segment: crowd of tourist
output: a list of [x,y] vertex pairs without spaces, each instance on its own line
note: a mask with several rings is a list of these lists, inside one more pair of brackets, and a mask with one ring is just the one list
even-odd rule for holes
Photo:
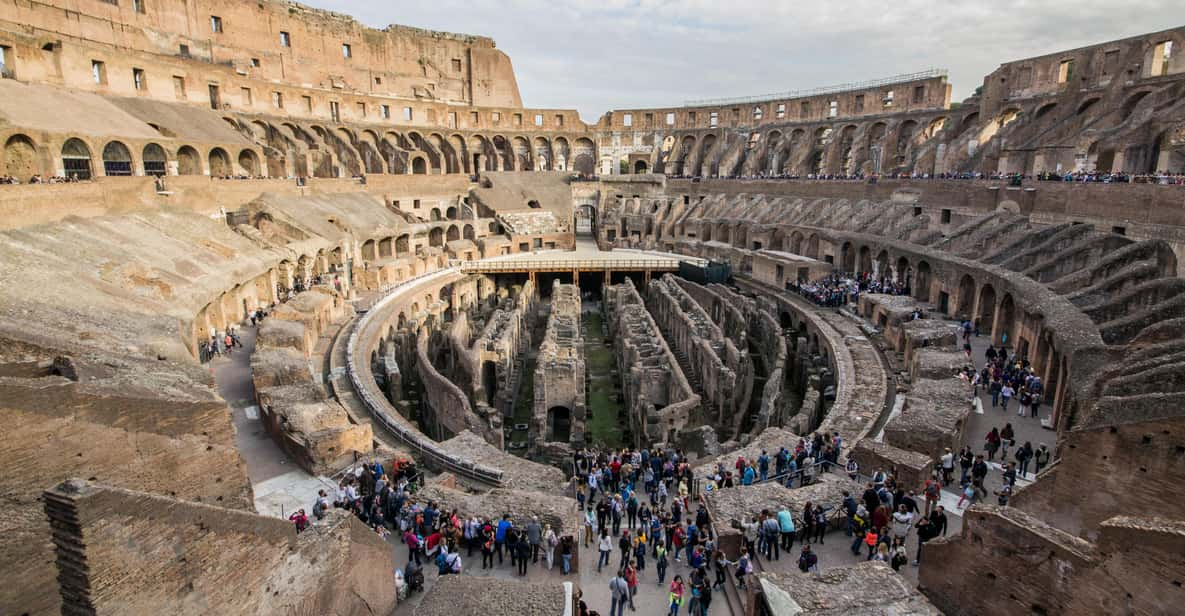
[[827,307],[838,307],[850,303],[856,303],[860,293],[879,293],[895,295],[908,295],[910,290],[907,284],[895,280],[887,276],[874,276],[869,271],[858,275],[835,273],[814,281],[799,281],[787,283],[788,288],[817,305]]
[[[765,173],[715,176],[711,179],[740,180],[799,180],[822,181],[863,182],[875,184],[881,179],[938,180],[981,180],[1006,181],[1019,186],[1024,180],[1114,184],[1127,183],[1139,183],[1161,185],[1185,185],[1185,173],[1164,171],[1148,173],[1107,172],[1097,171],[1054,172],[1046,171],[1031,174],[996,171],[988,173],[976,172],[959,172],[929,173],[919,172],[897,173],[813,173],[804,174],[780,173],[773,174]],[[671,175],[672,178],[699,181],[704,178],[697,176]]]
[[[33,174],[25,184],[47,184],[74,183],[82,181],[76,176],[72,175],[68,177],[58,176],[52,176],[48,178],[44,178],[38,174]],[[19,179],[11,175],[0,176],[0,185],[18,185],[23,183]]]

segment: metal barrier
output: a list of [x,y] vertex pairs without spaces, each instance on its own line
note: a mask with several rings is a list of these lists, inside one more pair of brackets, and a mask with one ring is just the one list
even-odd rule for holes
[[418,276],[391,287],[391,292],[370,307],[364,316],[359,319],[350,335],[347,347],[347,371],[354,389],[373,417],[391,433],[430,462],[447,470],[497,486],[502,485],[503,471],[455,457],[441,448],[433,441],[413,426],[406,425],[406,420],[399,416],[399,420],[395,419],[398,414],[379,389],[368,369],[365,373],[372,378],[363,379],[355,360],[360,332],[366,330],[377,311],[398,296],[397,290],[403,287],[409,287],[420,281],[433,276],[442,276],[449,273],[456,273],[456,269],[452,268]]
[[947,69],[932,68],[923,71],[864,81],[856,82],[762,95],[728,98],[689,100],[684,102],[683,107],[720,105],[765,102],[782,99],[791,99],[872,88],[887,85],[897,84],[938,77],[948,77]]
[[584,270],[603,271],[607,270],[618,271],[668,270],[676,272],[679,268],[680,259],[581,259],[575,260],[550,259],[546,260],[515,260],[484,262],[469,262],[460,264],[461,273],[503,273],[533,270],[540,271],[559,271]]

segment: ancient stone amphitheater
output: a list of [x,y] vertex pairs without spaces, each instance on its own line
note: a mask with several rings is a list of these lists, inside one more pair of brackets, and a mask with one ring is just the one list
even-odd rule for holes
[[[589,125],[573,110],[524,108],[509,59],[489,38],[405,28],[368,29],[351,18],[277,0],[49,0],[0,4],[0,177],[17,181],[0,186],[0,404],[3,414],[0,614],[580,614],[579,602],[608,614],[608,574],[595,573],[595,547],[580,546],[573,577],[533,570],[526,582],[468,560],[464,576],[430,578],[427,595],[399,601],[392,572],[408,558],[397,533],[388,539],[337,508],[298,535],[287,517],[367,462],[415,461],[419,498],[465,514],[542,521],[580,541],[574,454],[585,449],[683,451],[693,472],[691,510],[704,503],[720,547],[735,561],[741,544],[737,521],[811,500],[833,506],[865,489],[838,469],[792,489],[777,481],[705,490],[717,468],[824,433],[842,437],[838,465],[891,469],[898,486],[920,492],[947,449],[982,452],[987,428],[1013,420],[1022,440],[1047,441],[1053,460],[1022,478],[1006,507],[988,500],[958,509],[958,485],[943,492],[953,531],[926,544],[920,567],[896,570],[842,553],[823,553],[819,574],[763,559],[746,589],[719,591],[711,614],[1171,614],[1185,603],[1185,287],[1176,262],[1185,245],[1185,27],[1000,64],[971,98],[952,104],[946,72],[930,71],[808,92],[609,112]],[[1043,382],[1036,419],[986,408],[958,370],[982,365],[987,344],[1018,355]],[[864,291],[840,308],[807,300],[816,283],[844,278],[893,286],[896,295]],[[210,343],[233,329],[244,346],[211,357]],[[968,362],[958,324],[978,329]],[[666,592],[642,590],[663,611]]]

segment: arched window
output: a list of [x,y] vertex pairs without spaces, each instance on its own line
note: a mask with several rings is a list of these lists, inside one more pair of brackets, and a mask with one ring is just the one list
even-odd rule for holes
[[127,147],[122,143],[117,141],[112,141],[105,146],[102,154],[105,176],[129,176],[133,175],[131,154]]
[[153,143],[146,145],[143,151],[143,158],[144,174],[148,176],[161,176],[166,175],[167,159],[164,149],[160,145]]
[[92,179],[91,154],[87,145],[79,139],[71,138],[64,143],[62,150],[63,167],[66,177],[79,180],[87,180]]

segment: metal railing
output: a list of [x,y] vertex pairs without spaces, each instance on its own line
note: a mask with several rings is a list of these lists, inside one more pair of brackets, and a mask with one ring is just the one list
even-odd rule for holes
[[841,84],[755,96],[711,99],[689,100],[684,102],[683,107],[709,106],[748,103],[770,102],[781,99],[791,99],[852,91],[897,84],[938,77],[948,77],[947,69],[932,68],[923,71],[864,81]]
[[517,272],[529,270],[549,271],[594,270],[598,271],[609,270],[619,271],[668,270],[674,271],[679,269],[680,259],[616,259],[568,260],[558,258],[545,260],[512,260],[496,262],[467,262],[460,265],[462,273],[489,272]]
[[[380,391],[371,374],[368,365],[364,375],[358,368],[355,359],[360,335],[369,325],[377,310],[397,297],[397,293],[391,292],[376,303],[359,319],[350,335],[347,347],[347,371],[354,389],[373,417],[391,433],[433,464],[451,471],[497,486],[502,484],[503,470],[456,457],[441,448],[433,441],[413,426],[407,424],[406,420],[399,421],[391,413],[397,413]],[[395,287],[408,287],[429,275],[421,275]],[[430,275],[442,275],[456,271],[452,270],[438,270]]]

